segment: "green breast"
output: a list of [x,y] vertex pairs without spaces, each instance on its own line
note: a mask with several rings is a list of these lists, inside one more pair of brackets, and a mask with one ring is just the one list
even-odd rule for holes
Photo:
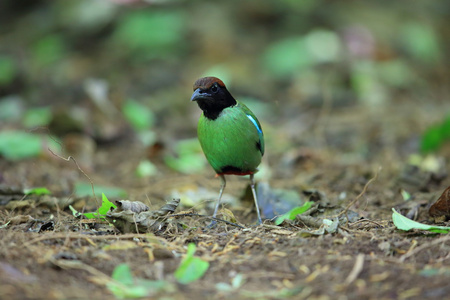
[[202,148],[209,163],[218,174],[223,173],[248,174],[256,172],[264,151],[264,139],[260,124],[257,119],[253,114],[245,105],[238,103],[236,106],[225,108],[217,119],[211,120],[201,115],[198,125],[198,137]]

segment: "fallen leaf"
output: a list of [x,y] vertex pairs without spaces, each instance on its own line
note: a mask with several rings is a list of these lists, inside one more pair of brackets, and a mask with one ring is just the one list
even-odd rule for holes
[[158,231],[167,224],[166,220],[163,217],[166,215],[174,212],[178,205],[180,200],[178,199],[173,199],[159,209],[150,211],[144,211],[137,213],[131,210],[113,211],[107,213],[106,217],[120,232],[125,233],[129,233]]
[[429,210],[429,215],[432,217],[436,218],[441,217],[445,217],[446,219],[450,219],[450,186],[446,188],[446,189],[434,204],[432,204]]
[[113,211],[115,212],[124,211],[128,210],[137,213],[150,210],[149,209],[149,207],[145,204],[139,201],[121,200],[115,202],[117,206],[117,208]]
[[127,250],[132,249],[137,247],[136,243],[133,241],[120,241],[120,240],[118,241],[104,247],[103,246],[103,250],[107,251],[114,250]]
[[393,208],[393,212],[392,216],[393,222],[396,227],[401,230],[408,231],[412,229],[426,230],[427,231],[438,233],[446,233],[450,232],[450,227],[438,226],[434,226],[421,223],[412,220],[407,218],[399,213]]
[[34,218],[29,215],[17,215],[9,220],[9,222],[11,225],[15,225],[29,222],[34,220]]
[[187,284],[191,282],[195,281],[202,277],[209,268],[209,262],[205,261],[198,257],[193,257],[196,250],[195,244],[191,243],[188,246],[187,254],[174,274],[178,282],[182,284]]

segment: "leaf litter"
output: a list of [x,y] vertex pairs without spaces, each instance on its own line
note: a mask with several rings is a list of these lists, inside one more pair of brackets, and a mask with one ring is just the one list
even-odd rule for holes
[[[312,202],[310,209],[278,225],[268,218],[262,226],[251,226],[255,213],[247,196],[238,194],[246,188],[246,181],[230,177],[231,197],[242,200],[225,204],[218,216],[222,220],[215,228],[209,228],[211,209],[204,203],[212,200],[219,183],[202,175],[179,176],[141,181],[128,182],[126,190],[131,200],[119,200],[120,195],[112,196],[100,213],[100,202],[92,195],[82,197],[62,194],[61,190],[50,188],[52,195],[39,194],[25,195],[24,189],[0,189],[0,193],[5,205],[0,214],[1,259],[33,280],[18,275],[6,282],[6,297],[22,298],[33,293],[49,298],[63,288],[64,297],[102,298],[111,294],[117,297],[160,296],[173,297],[278,298],[286,297],[307,298],[344,293],[352,298],[368,295],[388,296],[393,294],[404,299],[432,294],[446,295],[447,291],[443,284],[447,281],[450,239],[419,227],[407,232],[398,229],[393,222],[391,209],[395,207],[399,213],[406,214],[416,208],[412,218],[431,228],[448,227],[446,222],[434,224],[428,219],[426,206],[440,197],[428,190],[439,182],[427,175],[423,177],[422,191],[406,189],[410,197],[405,197],[394,178],[401,182],[402,175],[386,166],[380,173],[377,166],[344,165],[340,167],[324,152],[320,161],[323,165],[300,174],[296,179],[272,180],[268,189],[291,191],[286,198],[293,199],[299,196]],[[49,165],[46,161],[36,161],[35,170],[45,170],[56,179],[63,170],[80,170],[73,182],[89,179],[91,190],[97,192],[95,183],[107,183],[94,175],[86,177],[73,158],[67,158],[62,166]],[[182,288],[175,274],[185,257],[195,257],[209,265],[203,275],[196,277]],[[171,200],[162,200],[170,197],[174,186],[181,187],[190,184],[212,192],[188,196],[198,201],[185,206]],[[117,178],[106,185],[124,189],[124,178]],[[192,243],[196,248],[194,256],[189,256],[187,246]],[[113,274],[122,268],[127,276],[122,279]],[[84,217],[90,211],[96,211],[98,215],[89,220]],[[2,267],[1,278],[14,271]],[[31,186],[45,187],[37,177]],[[27,168],[26,163],[17,163],[18,170]],[[53,286],[44,285],[43,279],[54,282]],[[70,205],[79,213],[75,215],[68,209]],[[284,194],[269,192],[281,199]],[[305,182],[304,186],[298,187],[297,180]],[[111,154],[121,158],[123,153]]]

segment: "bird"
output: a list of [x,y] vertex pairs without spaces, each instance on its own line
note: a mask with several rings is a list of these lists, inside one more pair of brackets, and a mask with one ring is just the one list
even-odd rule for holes
[[264,137],[261,125],[252,111],[245,105],[237,101],[227,89],[223,81],[215,77],[204,77],[195,81],[191,100],[197,103],[202,112],[198,122],[197,133],[200,144],[208,162],[221,180],[221,185],[213,216],[211,225],[215,224],[215,220],[226,185],[225,175],[237,175],[242,176],[249,175],[251,189],[256,209],[258,220],[258,225],[262,223],[255,187],[254,174],[258,171],[258,167],[264,154]]

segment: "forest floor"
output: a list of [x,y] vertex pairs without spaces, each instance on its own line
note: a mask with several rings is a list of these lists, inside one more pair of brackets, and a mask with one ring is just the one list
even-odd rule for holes
[[[271,169],[270,187],[294,189],[307,198],[312,188],[323,207],[335,207],[339,213],[348,208],[335,232],[315,235],[304,234],[304,230],[317,230],[299,219],[276,226],[272,220],[265,219],[262,225],[255,226],[256,215],[251,198],[226,207],[218,216],[234,223],[218,222],[217,226],[208,228],[212,206],[196,204],[193,208],[181,205],[165,223],[151,233],[122,233],[103,221],[76,218],[68,208],[69,203],[78,210],[93,211],[100,205],[101,195],[82,197],[72,195],[32,196],[15,195],[12,183],[17,184],[14,188],[44,186],[53,191],[73,189],[73,181],[83,179],[94,184],[116,186],[127,191],[128,199],[141,201],[156,209],[169,200],[173,189],[186,190],[202,187],[214,194],[219,190],[219,181],[210,169],[196,175],[183,175],[158,164],[161,174],[151,179],[136,179],[133,175],[137,157],[145,155],[145,150],[137,143],[127,140],[101,146],[92,154],[93,168],[78,167],[73,161],[67,161],[49,153],[37,159],[15,162],[0,161],[3,186],[0,215],[0,299],[110,299],[114,297],[111,290],[112,272],[118,264],[127,263],[134,277],[165,282],[162,288],[147,291],[150,297],[169,299],[275,299],[283,298],[308,299],[444,299],[450,294],[450,236],[421,231],[400,231],[392,223],[392,208],[421,222],[430,223],[428,208],[450,184],[449,178],[408,167],[408,132],[421,127],[420,120],[427,118],[427,113],[405,101],[394,108],[390,107],[375,112],[363,107],[350,107],[330,112],[322,120],[327,124],[305,138],[322,135],[324,142],[316,147],[304,146],[294,150],[288,167],[283,165],[280,157],[271,157],[266,163]],[[209,268],[202,278],[188,284],[179,284],[173,275],[186,253],[188,243],[196,244],[195,256],[209,262]],[[240,199],[248,183],[247,178],[229,176],[226,193]],[[338,142],[353,136],[352,145],[366,144],[360,155],[355,155],[355,148],[347,149]],[[402,188],[413,196],[408,202],[401,193]],[[448,165],[442,164],[442,174],[449,173]],[[268,141],[266,151],[270,153],[271,145]],[[436,155],[433,161],[442,162]]]

